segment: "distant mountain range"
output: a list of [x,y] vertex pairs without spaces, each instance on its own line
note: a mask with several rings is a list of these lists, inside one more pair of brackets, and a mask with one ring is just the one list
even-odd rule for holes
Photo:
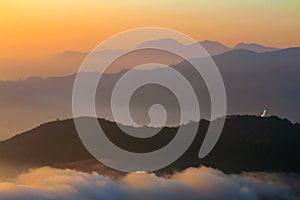
[[249,43],[243,43],[243,42],[238,44],[232,49],[240,49],[249,50],[259,53],[268,52],[272,51],[279,50],[278,48],[268,47],[258,44],[253,43],[247,44]]
[[[279,48],[269,47],[254,43],[245,43],[243,42],[239,43],[232,48],[226,46],[221,43],[216,41],[204,40],[197,43],[200,44],[212,57],[212,55],[216,55],[224,53],[230,50],[239,49],[250,50],[259,53],[268,52],[272,51],[279,50]],[[192,57],[201,57],[193,52],[194,46],[198,44],[195,43],[186,45],[181,43],[174,39],[166,38],[163,39],[153,40],[144,42],[138,45],[137,48],[142,48],[153,47],[162,48],[167,47],[171,49],[190,49]],[[83,56],[87,56],[88,52],[87,52],[66,51],[56,56],[57,57],[68,57]],[[100,54],[101,55],[102,54],[109,57],[109,53],[116,51],[121,53],[127,51],[125,50],[102,50],[104,51],[95,52]]]
[[[197,136],[188,150],[174,163],[163,169],[156,172],[159,173],[170,173],[176,170],[182,170],[192,166],[206,165],[229,172],[254,171],[271,171],[300,172],[300,125],[276,117],[264,118],[253,116],[231,116],[226,118],[225,125],[221,137],[212,151],[205,159],[198,159],[198,153],[210,121],[200,120]],[[122,174],[99,163],[92,157],[82,144],[77,134],[73,121],[71,120],[56,121],[43,124],[33,129],[4,141],[0,142],[0,176],[11,175],[31,167],[38,167],[47,165],[62,168],[70,168],[79,169],[85,171],[97,171],[105,175],[120,175]],[[99,122],[106,133],[108,138],[117,145],[132,152],[147,152],[151,150],[159,149],[172,140],[176,133],[177,128],[163,128],[158,136],[156,135],[146,139],[138,138],[134,138],[122,132],[115,123],[99,119]],[[79,119],[87,122],[90,118]]]
[[[299,77],[300,71],[300,48],[290,48],[263,53],[257,53],[252,51],[239,49],[226,52],[212,57],[222,74],[227,94],[227,110],[229,115],[234,114],[258,114],[265,108],[269,109],[270,113],[286,118],[294,122],[300,120],[300,109],[299,105],[300,99],[300,81]],[[75,75],[55,77],[46,78],[32,77],[22,81],[0,81],[0,134],[0,138],[4,139],[17,133],[31,128],[38,124],[58,118],[68,118],[72,117],[72,91]],[[170,93],[163,89],[156,87],[149,87],[144,91],[142,90],[135,95],[135,103],[132,109],[140,123],[146,123],[148,119],[144,108],[154,103],[168,104],[170,113],[170,124],[175,123],[178,118],[178,106],[175,101],[169,101],[174,98]],[[210,101],[207,89],[203,79],[199,76],[195,72],[187,62],[183,62],[171,66],[186,76],[195,90],[200,102],[201,113],[201,117],[209,119],[210,113]],[[122,71],[118,73],[110,73],[104,74],[102,79],[103,85],[98,87],[96,98],[96,106],[99,118],[113,119],[110,108],[110,99],[113,87],[116,82],[126,71]],[[165,74],[166,79],[168,76],[168,68],[160,68],[150,71],[138,70],[135,72],[142,76],[147,76],[148,73],[152,73]],[[88,73],[84,73],[86,77],[95,76],[98,72],[92,72]],[[204,58],[195,58],[197,62],[202,62]]]
[[[221,54],[226,52],[230,50],[240,49],[249,50],[259,53],[268,52],[272,51],[279,50],[278,48],[268,47],[259,44],[251,43],[246,43],[242,42],[237,44],[237,45],[232,48],[230,48],[216,41],[204,40],[205,41],[198,42],[208,53],[210,56]],[[173,39],[167,39],[161,39],[150,41],[145,42],[137,46],[142,48],[149,47],[153,47],[160,48],[167,47],[171,49],[175,49],[177,50],[184,49],[189,52],[190,52],[191,57],[202,57],[196,54],[199,52],[194,52],[196,43],[187,45],[185,45]]]
[[[79,68],[81,64],[89,52],[83,52],[71,51],[69,50],[49,58],[37,60],[18,60],[14,59],[10,60],[0,60],[0,80],[14,80],[35,75],[41,76],[43,77],[67,75],[75,73]],[[131,54],[117,63],[115,63],[115,67],[110,68],[110,72],[115,73],[125,69],[130,68],[136,64],[141,63],[141,56],[146,63],[148,57],[157,59],[161,63],[167,65],[176,64],[182,61],[182,58],[159,51],[148,51],[146,52],[140,52],[136,54]],[[270,47],[265,47],[262,45],[241,43],[232,48],[230,48],[218,42],[206,40],[198,43],[208,52],[208,54],[212,56],[224,53],[236,49],[242,49],[251,50],[259,53],[272,51],[278,49]],[[137,46],[140,47],[147,47],[151,46],[158,47],[168,47],[179,50],[179,52],[185,52],[189,58],[208,56],[207,55],[194,50],[196,49],[196,44],[183,44],[173,39],[165,38],[152,41],[147,41]],[[101,65],[101,60],[104,64],[105,61],[110,59],[115,56],[126,52],[126,49],[104,49],[104,50],[92,53],[92,56],[97,56],[98,63],[93,65],[97,66]],[[22,70],[16,71],[15,68],[25,69],[27,70]]]
[[[179,42],[173,39],[165,38],[151,41],[147,41],[142,43],[137,46],[137,48],[155,48],[160,49],[166,48],[174,50],[177,52],[179,52],[187,58],[198,58],[202,57],[219,55],[229,51],[239,49],[250,50],[259,53],[274,51],[279,49],[271,47],[266,47],[262,45],[253,43],[249,44],[245,43],[239,43],[234,48],[230,48],[218,42],[206,40],[196,43],[186,45]],[[184,59],[171,54],[163,53],[163,55],[161,51],[148,51],[144,53],[135,54],[131,54],[117,63],[115,65],[110,72],[116,73],[122,70],[131,68],[137,64],[136,60],[140,60],[142,58],[143,62],[147,61],[147,56],[152,58],[157,57],[157,62],[167,65],[171,65],[180,63]],[[89,54],[85,53],[71,51],[67,51],[52,58],[58,65],[71,66],[78,66],[72,71],[74,72],[76,71],[85,57]],[[92,53],[97,57],[98,62],[96,66],[101,65],[102,60],[107,61],[105,60],[110,59],[117,55],[120,55],[126,52],[126,50],[105,50],[101,51]],[[208,54],[199,51],[197,43],[199,44],[206,50]]]
[[[215,55],[223,53],[230,50],[230,48],[220,43],[215,41],[211,41],[207,40],[196,43],[185,45],[173,39],[157,39],[159,40],[148,41],[138,45],[138,48],[145,48],[149,47],[154,48],[167,48],[175,50],[178,52],[188,52],[187,54],[190,58],[207,56],[205,54],[201,55],[199,55],[199,50],[197,49],[197,45],[199,44],[206,50],[209,55]],[[169,64],[173,64],[175,63],[171,63]]]

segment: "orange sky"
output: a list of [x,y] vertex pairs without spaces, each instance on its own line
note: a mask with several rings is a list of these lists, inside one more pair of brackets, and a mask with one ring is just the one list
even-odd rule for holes
[[300,24],[300,2],[292,0],[288,1],[270,0],[261,1],[255,0],[248,0],[240,1],[236,0],[218,1],[205,0],[201,1],[191,0],[157,0],[147,1],[131,0],[127,1],[119,0],[104,1],[100,0],[42,0],[28,0],[24,1],[14,0],[1,0],[0,5],[0,58],[24,58],[53,55],[66,50],[89,51],[104,39],[121,31],[137,27],[148,26],[158,26],[175,29],[187,34],[198,40],[206,39],[219,41],[227,45],[231,46],[240,41],[261,43],[267,45],[281,47],[300,45]]

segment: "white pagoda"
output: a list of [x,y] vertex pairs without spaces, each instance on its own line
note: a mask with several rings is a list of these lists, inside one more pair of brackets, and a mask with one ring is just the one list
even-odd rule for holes
[[270,115],[267,110],[266,108],[265,111],[264,109],[260,116],[263,118],[270,117]]

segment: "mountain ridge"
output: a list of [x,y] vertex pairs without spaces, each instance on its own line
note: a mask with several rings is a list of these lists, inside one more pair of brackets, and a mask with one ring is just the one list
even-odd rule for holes
[[278,50],[280,49],[277,48],[264,46],[260,44],[254,43],[247,43],[241,42],[237,44],[232,48],[235,49],[240,49],[251,50],[257,52],[257,53],[268,52]]
[[[300,81],[299,83],[300,48],[298,47],[263,53],[257,53],[247,50],[236,50],[212,57],[218,67],[223,79],[227,95],[227,114],[257,114],[267,107],[272,114],[278,115],[289,119],[294,122],[300,122],[298,101],[300,101],[299,89]],[[60,76],[44,78],[32,78],[27,80],[9,81],[0,81],[0,94],[2,94],[0,107],[1,113],[0,117],[1,123],[0,130],[2,138],[6,138],[11,135],[28,129],[43,122],[58,118],[67,118],[72,116],[72,89],[76,73],[68,76]],[[202,106],[201,114],[204,118],[209,119],[210,100],[205,98],[210,96],[208,95],[205,84],[188,63],[184,62],[172,66],[185,76],[191,83],[195,90],[196,94],[201,94],[200,100],[204,102]],[[112,97],[110,91],[114,84],[126,71],[116,73],[108,74],[104,73],[102,77],[106,88],[97,92],[97,99],[103,99],[98,108],[102,110],[100,117],[111,119],[109,112],[106,112],[106,102],[110,102],[107,98]],[[160,95],[164,99],[163,93],[156,89],[150,89],[144,93],[145,99],[142,94],[136,99],[142,102],[147,102],[154,96]],[[168,67],[151,71],[160,74],[165,72]],[[86,77],[96,75],[96,72],[86,72]],[[148,71],[139,71],[143,75],[147,75]],[[11,124],[12,120],[16,124]],[[289,81],[286,81],[288,76]]]
[[[262,118],[255,116],[243,115],[245,116],[231,116],[227,117],[223,131],[219,140],[210,154],[203,159],[198,159],[198,153],[207,129],[209,122],[205,120],[199,121],[199,129],[196,137],[192,144],[182,156],[172,164],[156,172],[160,174],[170,173],[183,170],[189,167],[196,167],[202,165],[218,168],[226,172],[257,171],[273,171],[294,172],[299,173],[300,165],[299,159],[300,155],[299,143],[300,139],[300,124],[291,123],[290,121],[276,117]],[[103,165],[95,160],[89,153],[82,144],[76,131],[74,124],[73,119],[68,119],[49,122],[4,141],[0,141],[0,157],[1,165],[12,165],[19,166],[18,171],[22,171],[32,167],[49,166],[57,166],[61,168],[65,167],[90,171],[92,170],[90,166],[83,163],[92,163],[93,169],[99,170],[99,174],[103,170],[108,173],[117,174],[120,173]],[[98,119],[103,129],[107,131],[107,137],[118,146],[134,152],[142,152],[161,147],[173,138],[177,130],[176,128],[163,128],[159,137],[147,139],[134,139],[125,134],[117,127],[115,123],[102,119]],[[91,118],[81,118],[88,121]]]
[[[174,39],[170,38],[161,38],[161,39],[145,41],[137,45],[137,48],[144,48],[148,46],[154,46],[158,47],[163,46],[167,46],[171,48],[176,48],[176,49],[184,47],[182,46],[189,47],[193,47],[193,45],[199,44],[203,46],[210,55],[216,55],[224,53],[227,51],[239,49],[250,50],[259,53],[268,52],[282,49],[273,47],[265,46],[261,44],[253,43],[248,43],[242,42],[238,43],[234,46],[231,48],[225,45],[220,42],[211,40],[205,40],[190,44],[184,44]],[[77,54],[82,55],[82,54],[86,55],[90,52],[81,52],[69,50],[67,50],[55,56],[58,56],[66,54]],[[112,49],[108,50],[102,50],[105,51],[115,51]],[[214,48],[219,49],[215,51]]]

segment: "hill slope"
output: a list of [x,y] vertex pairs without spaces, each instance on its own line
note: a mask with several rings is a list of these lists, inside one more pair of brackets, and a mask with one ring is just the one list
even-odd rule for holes
[[[235,116],[231,117],[227,117],[224,129],[218,142],[212,152],[205,158],[200,160],[197,155],[207,129],[209,122],[204,120],[200,120],[198,133],[191,147],[174,163],[164,169],[160,170],[159,173],[169,173],[175,170],[181,170],[191,166],[198,166],[202,164],[221,169],[227,172],[256,171],[273,171],[300,172],[300,150],[299,146],[300,142],[300,125],[290,123],[289,121],[280,119],[276,117],[267,118],[263,118],[252,116]],[[73,120],[56,121],[44,124],[34,129],[13,137],[5,141],[0,142],[0,159],[1,165],[12,166],[20,166],[18,170],[23,170],[29,167],[36,167],[48,165],[64,168],[65,167],[79,169],[86,171],[98,171],[101,173],[118,173],[96,162],[82,144],[76,132]],[[117,145],[134,152],[145,152],[162,147],[172,139],[176,133],[176,128],[164,128],[158,135],[148,139],[139,139],[123,134],[115,123],[100,119],[99,121],[107,132],[107,136]]]

